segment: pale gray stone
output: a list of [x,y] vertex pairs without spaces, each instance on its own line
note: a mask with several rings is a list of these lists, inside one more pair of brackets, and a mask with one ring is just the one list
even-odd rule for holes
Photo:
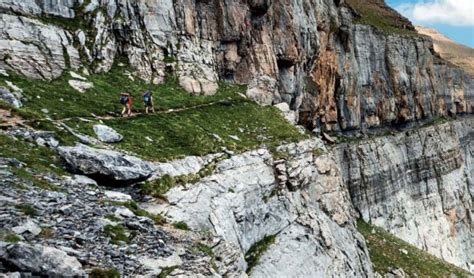
[[105,125],[95,125],[94,124],[93,129],[99,140],[106,143],[115,143],[119,142],[123,140],[123,136],[110,127],[109,127]]
[[69,256],[63,251],[50,247],[38,245],[30,245],[23,243],[18,243],[16,244],[0,246],[0,257],[5,261],[13,265],[24,272],[30,272],[39,275],[52,276],[56,277],[75,276],[85,276],[85,272],[82,270],[82,266],[75,257]]
[[118,182],[130,182],[144,180],[148,178],[152,175],[153,171],[149,163],[143,161],[136,157],[131,156],[118,152],[109,150],[92,148],[81,144],[79,144],[74,147],[59,147],[58,152],[65,160],[72,169],[87,175],[105,178],[114,180]]
[[88,90],[94,87],[94,84],[91,82],[82,81],[78,80],[69,80],[68,83],[71,87],[81,93],[85,93]]

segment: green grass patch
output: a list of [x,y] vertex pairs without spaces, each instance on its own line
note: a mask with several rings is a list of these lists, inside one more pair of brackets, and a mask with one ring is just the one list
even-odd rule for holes
[[118,225],[105,225],[103,230],[106,235],[110,238],[112,243],[117,244],[119,244],[123,242],[125,243],[129,243],[130,239],[128,235],[127,236],[127,231],[125,227],[120,224],[116,224]]
[[198,172],[198,173],[173,177],[169,175],[165,175],[159,179],[146,181],[141,188],[141,193],[149,195],[159,198],[166,198],[162,196],[172,188],[180,184],[182,185],[191,183],[195,183],[202,179],[203,177],[211,175],[215,169],[216,164],[212,162]]
[[[242,97],[245,87],[222,83],[217,93],[212,96],[192,96],[179,86],[175,77],[169,77],[164,84],[158,85],[148,84],[136,77],[132,80],[125,74],[129,66],[121,67],[117,65],[108,73],[91,75],[88,79],[96,86],[84,93],[80,93],[71,88],[68,83],[71,78],[68,73],[53,81],[31,80],[12,72],[10,77],[0,77],[0,84],[7,79],[22,88],[27,99],[24,103],[24,107],[15,111],[25,117],[34,128],[55,131],[63,145],[73,145],[77,140],[48,118],[55,120],[62,120],[70,127],[82,133],[95,136],[92,126],[100,121],[94,115],[102,116],[113,115],[113,119],[103,120],[103,123],[115,129],[124,136],[124,140],[114,145],[118,148],[132,152],[145,159],[159,161],[180,158],[191,155],[202,155],[219,152],[224,149],[241,152],[256,148],[263,144],[268,145],[278,145],[284,143],[297,141],[307,138],[285,120],[277,109],[272,107],[262,107]],[[140,115],[130,118],[117,117],[120,113],[119,92],[130,91],[134,97],[134,109],[143,112],[142,92],[149,89],[154,93],[155,107],[158,113],[150,115]],[[78,118],[86,118],[94,122],[84,122]],[[49,113],[44,113],[42,109],[47,109]]]
[[108,214],[103,217],[113,222],[121,222],[121,220],[113,214]]
[[30,204],[25,203],[16,205],[15,204],[15,208],[20,211],[26,215],[31,216],[36,216],[37,214],[37,210]]
[[258,263],[260,258],[263,254],[275,241],[276,235],[270,235],[272,236],[267,236],[265,237],[261,240],[252,245],[245,255],[245,259],[247,263],[247,268],[246,272],[249,274],[252,270]]
[[89,274],[89,277],[94,278],[119,278],[121,277],[120,272],[119,272],[115,269],[110,269],[94,268],[94,270],[93,268]]
[[222,83],[216,95],[210,96],[193,96],[180,87],[177,80],[171,76],[164,84],[159,85],[149,84],[137,77],[131,80],[126,73],[130,66],[115,66],[108,73],[96,74],[87,77],[89,81],[94,83],[94,88],[90,89],[86,93],[81,93],[73,89],[67,82],[72,79],[67,71],[59,78],[52,81],[33,80],[12,72],[9,77],[0,76],[0,84],[6,80],[10,80],[24,91],[23,95],[27,98],[21,111],[25,114],[39,114],[43,117],[47,115],[40,110],[45,109],[49,111],[48,115],[54,119],[59,119],[75,117],[89,117],[93,115],[105,115],[109,113],[120,113],[121,107],[119,100],[120,92],[127,91],[132,94],[134,101],[133,110],[144,112],[143,92],[147,90],[152,91],[156,110],[167,110],[206,104],[218,101],[240,99],[238,92],[242,91],[243,86],[230,86]]
[[131,211],[136,215],[138,216],[147,217],[151,219],[156,223],[154,224],[161,225],[166,223],[165,219],[162,215],[158,214],[152,214],[140,208],[136,202],[132,201],[127,201],[129,202],[115,202],[112,204],[119,206],[123,206],[127,208]]
[[10,243],[17,243],[21,241],[21,239],[19,236],[12,232],[8,231],[2,229],[1,231],[0,229],[0,241],[4,241]]
[[187,225],[188,224],[182,221],[178,221],[180,222],[176,222],[172,224],[173,227],[177,229],[189,231],[187,230],[190,230],[189,226]]
[[10,136],[0,134],[0,157],[15,158],[26,164],[26,167],[33,169],[38,172],[50,172],[60,175],[66,173],[59,167],[51,167],[51,164],[56,165],[61,165],[61,160],[55,152],[46,147],[42,147],[22,139],[16,139]]
[[[365,237],[367,244],[371,260],[374,266],[374,270],[382,275],[388,272],[392,268],[402,268],[409,277],[450,277],[452,273],[459,277],[471,277],[472,275],[457,267],[441,260],[390,234],[382,229],[367,223],[359,219],[357,223],[357,227],[360,233]],[[406,250],[406,255],[401,251]]]
[[[62,120],[69,126],[85,134],[94,135],[92,126],[100,121],[93,116],[113,115],[115,118],[103,120],[104,124],[111,126],[124,136],[124,140],[115,146],[134,153],[146,159],[163,161],[191,155],[203,155],[222,151],[223,148],[241,152],[257,147],[262,144],[277,144],[304,139],[306,136],[300,134],[297,129],[285,121],[278,110],[272,107],[262,107],[242,97],[246,87],[222,83],[217,93],[212,96],[193,96],[180,87],[175,77],[169,76],[163,85],[148,84],[135,76],[132,81],[126,73],[129,67],[115,65],[110,72],[88,76],[88,80],[94,83],[94,87],[83,94],[76,91],[67,83],[71,78],[68,72],[56,80],[50,81],[32,80],[20,75],[11,73],[10,77],[0,76],[0,85],[8,80],[23,89],[26,100],[23,108],[14,111],[22,115],[34,128],[55,131],[62,144],[71,145],[77,140],[57,125],[47,119]],[[119,100],[120,91],[130,91],[134,98],[134,110],[141,112],[145,109],[141,96],[146,89],[153,92],[155,107],[158,113],[150,115],[140,115],[130,118],[117,117],[122,109]],[[89,123],[80,120],[79,118],[86,118],[93,121]],[[42,112],[46,108],[48,113]]]
[[[149,115],[130,118],[117,118],[103,121],[105,124],[115,129],[124,136],[124,140],[115,146],[132,152],[148,160],[163,161],[180,158],[191,155],[201,156],[206,154],[220,152],[225,148],[232,151],[243,152],[264,145],[270,146],[302,140],[309,136],[300,133],[296,128],[284,120],[279,111],[272,107],[262,107],[252,102],[244,100],[238,100],[226,103],[218,103],[208,106],[173,113]],[[80,132],[92,134],[92,123],[78,123]]]

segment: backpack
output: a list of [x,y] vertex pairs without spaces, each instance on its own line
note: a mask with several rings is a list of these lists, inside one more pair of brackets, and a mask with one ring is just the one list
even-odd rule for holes
[[120,100],[120,102],[122,105],[126,105],[128,101],[128,96],[124,95],[121,95]]
[[151,97],[151,93],[150,92],[146,92],[144,95],[144,102],[146,103],[150,102]]

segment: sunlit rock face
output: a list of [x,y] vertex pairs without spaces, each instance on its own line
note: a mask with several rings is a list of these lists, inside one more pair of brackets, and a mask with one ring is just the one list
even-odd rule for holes
[[226,250],[214,249],[216,256],[226,258],[232,253],[232,260],[224,261],[227,266],[219,270],[221,275],[240,276],[248,270],[244,257],[251,247],[270,235],[276,238],[250,273],[249,277],[317,277],[336,274],[346,277],[373,277],[373,272],[364,240],[355,227],[355,214],[352,208],[348,191],[344,184],[335,160],[330,155],[315,155],[323,146],[320,140],[309,140],[280,147],[280,151],[288,154],[286,158],[275,160],[267,149],[261,149],[234,156],[218,163],[215,172],[197,183],[171,189],[164,197],[168,200],[168,204],[158,204],[151,202],[142,206],[152,213],[161,213],[174,222],[182,221],[188,224],[192,230],[208,232],[225,242]]

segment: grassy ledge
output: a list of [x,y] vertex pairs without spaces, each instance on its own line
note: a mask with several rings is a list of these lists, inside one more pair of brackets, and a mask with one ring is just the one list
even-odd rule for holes
[[[307,138],[285,120],[277,109],[272,107],[263,107],[242,97],[245,87],[236,85],[222,84],[214,96],[192,96],[181,88],[174,77],[169,77],[164,84],[158,85],[149,84],[135,77],[131,79],[126,67],[114,66],[110,72],[86,77],[94,84],[93,88],[84,93],[79,93],[69,86],[68,80],[72,79],[68,73],[53,81],[31,80],[15,74],[0,77],[0,86],[9,80],[22,89],[26,98],[23,108],[15,110],[30,124],[34,122],[37,129],[52,130],[59,134],[61,143],[71,145],[76,140],[68,137],[57,127],[60,121],[80,132],[94,136],[92,125],[102,123],[115,129],[124,136],[124,140],[114,145],[118,149],[129,151],[145,159],[159,161],[181,158],[190,155],[202,155],[219,152],[225,149],[238,152],[242,152],[264,145],[269,146],[298,141]],[[130,91],[134,97],[134,112],[143,112],[142,91],[153,90],[157,113],[150,115],[139,114],[130,118],[118,117],[121,107],[119,100],[119,93],[125,90]]]
[[388,233],[382,229],[367,223],[359,219],[357,223],[357,227],[360,233],[365,237],[367,244],[371,260],[374,266],[374,270],[382,275],[392,269],[402,268],[409,277],[450,277],[451,273],[459,277],[472,277],[472,275],[457,267],[441,260]]
[[346,3],[359,13],[360,17],[356,19],[355,23],[373,26],[387,35],[394,34],[415,36],[419,36],[415,30],[411,30],[407,27],[412,24],[405,18],[404,18],[395,11],[387,7],[382,1],[374,0],[347,0]]
[[[102,121],[103,123],[115,129],[124,136],[124,140],[114,146],[132,152],[146,159],[163,161],[180,158],[191,155],[201,156],[206,154],[220,152],[224,149],[239,152],[250,150],[264,144],[268,146],[280,144],[286,142],[293,142],[305,139],[307,136],[300,134],[298,130],[285,121],[277,110],[272,107],[262,107],[252,102],[245,100],[235,100],[231,102],[220,103],[173,113],[166,113],[151,115],[144,115],[131,118],[116,118]],[[76,126],[81,132],[92,135],[92,123],[76,122]]]

